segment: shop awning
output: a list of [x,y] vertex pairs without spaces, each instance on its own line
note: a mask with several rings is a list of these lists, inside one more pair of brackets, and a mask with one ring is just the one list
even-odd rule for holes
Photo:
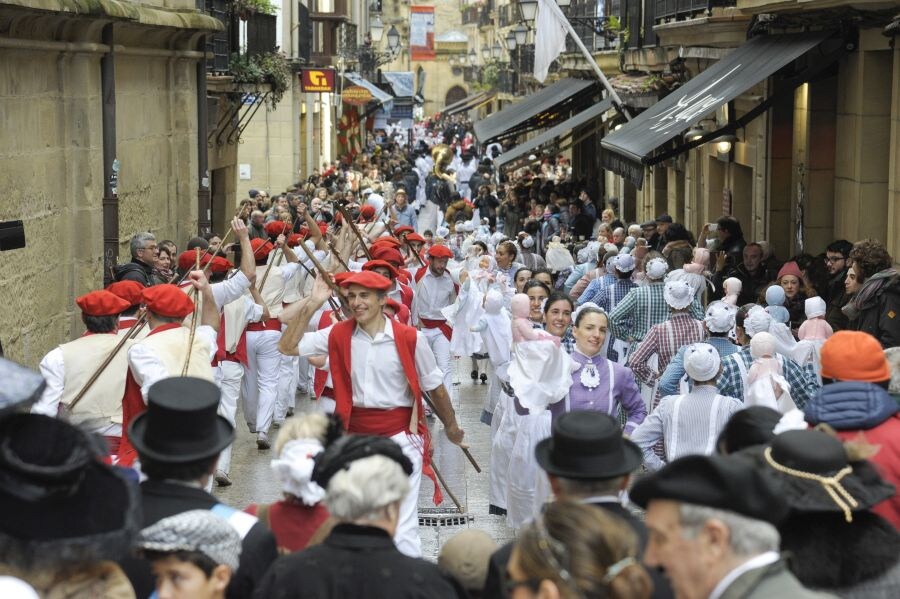
[[353,85],[359,86],[365,88],[374,96],[372,101],[382,106],[385,111],[390,112],[393,105],[393,97],[360,75],[352,72],[344,72],[343,77]]
[[626,177],[639,187],[645,165],[652,165],[666,158],[653,153],[661,146],[680,136],[721,107],[819,45],[831,35],[827,32],[799,34],[762,35],[751,39],[626,124],[620,129],[606,136],[601,143],[605,150],[603,158],[605,167]]
[[511,106],[474,123],[475,136],[482,145],[543,127],[552,126],[583,106],[588,104],[599,89],[596,81],[584,79],[565,78],[524,98]]
[[382,72],[381,75],[391,88],[394,97],[408,99],[412,100],[415,94],[415,78],[413,72]]
[[447,115],[452,115],[458,113],[467,111],[493,98],[495,94],[491,92],[479,92],[479,93],[472,95],[447,106],[446,105],[440,114]]
[[577,127],[587,124],[596,119],[612,107],[612,100],[607,98],[566,120],[550,128],[524,143],[518,145],[508,151],[503,153],[494,161],[494,165],[500,167],[530,154],[547,144],[571,135]]

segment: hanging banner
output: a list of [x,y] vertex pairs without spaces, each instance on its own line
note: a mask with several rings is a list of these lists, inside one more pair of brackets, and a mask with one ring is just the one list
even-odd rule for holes
[[434,60],[436,56],[434,38],[434,6],[410,6],[410,46],[411,60],[418,61]]

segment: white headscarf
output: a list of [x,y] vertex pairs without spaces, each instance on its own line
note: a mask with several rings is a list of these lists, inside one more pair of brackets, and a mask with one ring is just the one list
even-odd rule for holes
[[275,475],[282,483],[282,487],[284,491],[301,499],[305,505],[310,506],[316,505],[324,499],[325,491],[316,483],[311,481],[315,456],[324,450],[322,443],[315,439],[304,438],[290,441],[284,445],[279,457],[272,460],[271,466]]

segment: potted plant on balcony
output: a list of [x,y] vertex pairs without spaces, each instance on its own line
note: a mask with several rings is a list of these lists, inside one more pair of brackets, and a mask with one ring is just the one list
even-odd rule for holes
[[273,5],[270,0],[235,0],[232,6],[233,13],[238,15],[241,20],[246,21],[254,14],[276,15],[278,8]]
[[243,54],[244,55],[233,54],[229,66],[235,84],[246,84],[258,86],[268,85],[270,89],[266,99],[268,109],[274,109],[291,83],[291,72],[289,64],[285,56],[277,51],[251,55]]

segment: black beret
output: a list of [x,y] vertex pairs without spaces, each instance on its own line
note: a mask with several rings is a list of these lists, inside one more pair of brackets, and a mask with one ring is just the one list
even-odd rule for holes
[[637,482],[629,494],[632,501],[644,508],[653,499],[665,499],[730,511],[755,519],[766,521],[776,525],[785,519],[790,508],[781,497],[777,488],[766,476],[747,459],[735,456],[712,456],[692,455],[675,460],[657,472],[649,475]]
[[412,463],[396,442],[384,437],[360,435],[347,435],[337,440],[316,456],[312,476],[312,480],[323,488],[327,488],[328,482],[340,470],[349,468],[352,462],[375,455],[382,455],[398,463],[409,477],[413,471]]

